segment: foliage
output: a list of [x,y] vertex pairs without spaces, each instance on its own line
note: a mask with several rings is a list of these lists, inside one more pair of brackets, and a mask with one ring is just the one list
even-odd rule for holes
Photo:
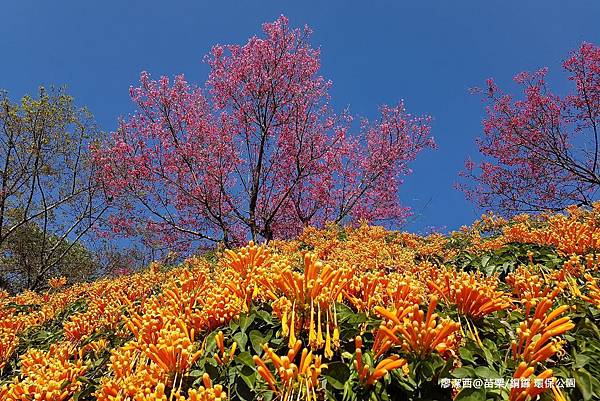
[[[67,277],[69,282],[82,281],[86,279],[94,273],[97,267],[96,261],[93,254],[80,242],[73,244],[54,235],[45,235],[40,227],[34,223],[29,223],[20,227],[7,239],[2,248],[2,256],[0,260],[0,273],[7,283],[14,284],[9,288],[13,291],[31,287],[36,280],[41,280],[43,284],[37,287],[43,288],[45,283],[53,277]],[[51,258],[40,258],[44,253],[43,247],[57,250]],[[50,265],[51,269],[45,269],[45,265]]]
[[[5,255],[4,262],[12,262],[24,257],[29,260],[3,267],[3,279],[8,281],[8,285],[18,288],[25,286],[31,289],[36,289],[43,285],[49,276],[65,270],[67,265],[74,267],[73,260],[75,254],[80,254],[82,263],[85,258],[83,248],[77,245],[106,211],[107,205],[99,194],[101,189],[93,178],[93,170],[87,150],[91,141],[99,139],[91,114],[85,109],[76,108],[72,98],[62,89],[40,89],[38,97],[24,96],[19,103],[12,103],[5,92],[0,93],[0,248]],[[79,274],[85,274],[85,261]]]

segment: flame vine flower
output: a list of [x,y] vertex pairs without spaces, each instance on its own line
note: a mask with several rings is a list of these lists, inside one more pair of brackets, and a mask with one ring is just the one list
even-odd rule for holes
[[342,300],[342,292],[350,280],[353,274],[352,269],[342,267],[334,268],[317,260],[315,254],[307,253],[304,258],[304,272],[294,272],[289,266],[283,267],[279,274],[268,285],[272,292],[280,292],[284,294],[273,303],[274,312],[282,320],[282,335],[289,338],[289,346],[293,347],[296,342],[296,329],[307,329],[309,333],[309,345],[314,350],[325,347],[325,357],[330,358],[333,354],[332,349],[339,347],[339,332],[335,302]]
[[406,309],[394,312],[381,307],[375,307],[376,312],[384,318],[384,323],[380,326],[375,339],[376,343],[383,342],[382,350],[386,350],[393,346],[400,346],[403,350],[420,358],[425,357],[435,351],[443,355],[452,353],[452,348],[456,346],[458,341],[456,334],[460,327],[458,323],[446,318],[439,317],[435,311],[438,301],[437,296],[433,295],[430,300],[426,314],[417,303]]
[[[319,385],[319,377],[323,369],[327,369],[327,365],[322,363],[321,356],[313,354],[313,351],[306,348],[302,348],[302,342],[298,339],[293,347],[289,348],[287,354],[282,356],[277,355],[273,349],[266,344],[263,347],[266,357],[273,365],[279,380],[277,380],[263,360],[258,356],[254,355],[253,359],[257,367],[257,371],[261,377],[265,380],[273,392],[279,395],[280,399],[284,400],[303,399],[309,401],[315,399],[316,395],[316,391]],[[293,362],[299,357],[298,363]]]
[[550,312],[554,300],[550,298],[544,298],[537,306],[533,315],[519,325],[517,330],[518,340],[513,340],[511,347],[514,359],[520,358],[526,362],[529,366],[534,366],[539,362],[544,362],[560,351],[562,347],[561,343],[558,339],[559,336],[574,328],[574,324],[568,316],[559,317],[571,308],[567,305],[562,305]]
[[427,284],[432,292],[436,293],[448,302],[455,305],[460,313],[475,320],[479,320],[491,313],[511,307],[512,303],[510,297],[503,292],[496,290],[499,283],[496,277],[490,277],[486,278],[480,273],[474,273],[460,272],[447,270],[442,273],[434,280],[429,280]]
[[[362,349],[363,341],[361,336],[357,336],[355,339],[355,356],[353,364],[358,376],[359,382],[365,386],[369,387],[374,385],[379,380],[384,377],[388,373],[399,368],[403,368],[404,373],[407,374],[407,362],[405,359],[401,359],[398,355],[392,355],[383,359],[373,367],[363,361],[363,354]],[[377,357],[383,352],[374,348],[373,351]]]

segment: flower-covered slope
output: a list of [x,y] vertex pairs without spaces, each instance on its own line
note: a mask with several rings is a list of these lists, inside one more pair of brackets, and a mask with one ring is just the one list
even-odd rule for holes
[[566,214],[519,216],[508,221],[491,215],[449,236],[437,234],[425,236],[388,231],[380,227],[308,229],[295,241],[272,241],[268,246],[249,243],[247,247],[190,258],[179,266],[152,265],[144,272],[67,287],[60,277],[49,282],[51,289],[45,293],[0,294],[0,400],[198,401],[203,400],[347,400],[438,399],[527,401],[532,399],[587,400],[598,398],[600,367],[600,286],[598,278],[600,247],[600,206],[589,210],[570,208]]

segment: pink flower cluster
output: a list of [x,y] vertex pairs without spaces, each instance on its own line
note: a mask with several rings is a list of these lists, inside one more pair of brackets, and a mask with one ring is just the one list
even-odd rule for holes
[[100,177],[115,208],[110,224],[121,231],[124,226],[150,239],[169,244],[199,240],[232,243],[241,242],[249,238],[285,238],[296,234],[306,226],[361,220],[376,221],[405,218],[409,210],[399,203],[398,190],[404,176],[412,172],[408,166],[421,150],[436,146],[430,134],[430,118],[407,115],[402,102],[395,107],[381,106],[378,121],[362,120],[360,127],[354,127],[349,112],[335,113],[329,102],[330,82],[319,75],[320,52],[309,45],[310,29],[292,29],[283,15],[276,22],[263,24],[264,37],[253,37],[244,45],[215,46],[206,58],[210,71],[205,90],[189,85],[181,75],[171,83],[165,76],[154,82],[145,71],[141,76],[141,85],[129,91],[138,108],[138,113],[123,121],[108,141],[93,149],[94,160],[100,167]]
[[546,81],[547,69],[542,69],[534,73],[520,73],[513,79],[522,89],[522,98],[517,100],[500,90],[491,78],[487,83],[487,115],[483,123],[483,136],[477,142],[484,159],[479,165],[468,159],[461,176],[468,178],[468,183],[460,185],[470,199],[474,200],[481,206],[512,213],[521,211],[558,210],[570,204],[590,205],[597,195],[597,190],[600,186],[599,134],[600,116],[600,47],[585,42],[564,61],[563,68],[575,85],[575,90],[564,96],[553,93],[548,87]]

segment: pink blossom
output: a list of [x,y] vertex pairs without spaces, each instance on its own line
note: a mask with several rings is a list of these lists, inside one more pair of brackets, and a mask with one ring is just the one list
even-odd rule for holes
[[409,165],[423,149],[435,147],[430,131],[431,118],[410,116],[401,102],[395,106],[380,106],[380,117],[373,122],[363,119],[358,129],[354,127],[352,116],[346,111],[337,114],[331,107],[329,93],[331,82],[319,75],[320,51],[309,45],[311,29],[292,29],[284,16],[263,26],[263,37],[251,37],[245,45],[216,45],[206,57],[210,72],[204,90],[188,84],[183,76],[153,80],[148,73],[142,72],[139,86],[130,88],[130,94],[138,109],[137,113],[122,122],[110,140],[92,150],[107,192],[117,207],[109,224],[121,231],[125,221],[151,241],[168,244],[219,241],[231,244],[251,238],[286,238],[297,234],[308,225],[322,226],[328,222],[387,221],[401,222],[410,213],[398,200],[398,190],[403,178],[411,172]]

